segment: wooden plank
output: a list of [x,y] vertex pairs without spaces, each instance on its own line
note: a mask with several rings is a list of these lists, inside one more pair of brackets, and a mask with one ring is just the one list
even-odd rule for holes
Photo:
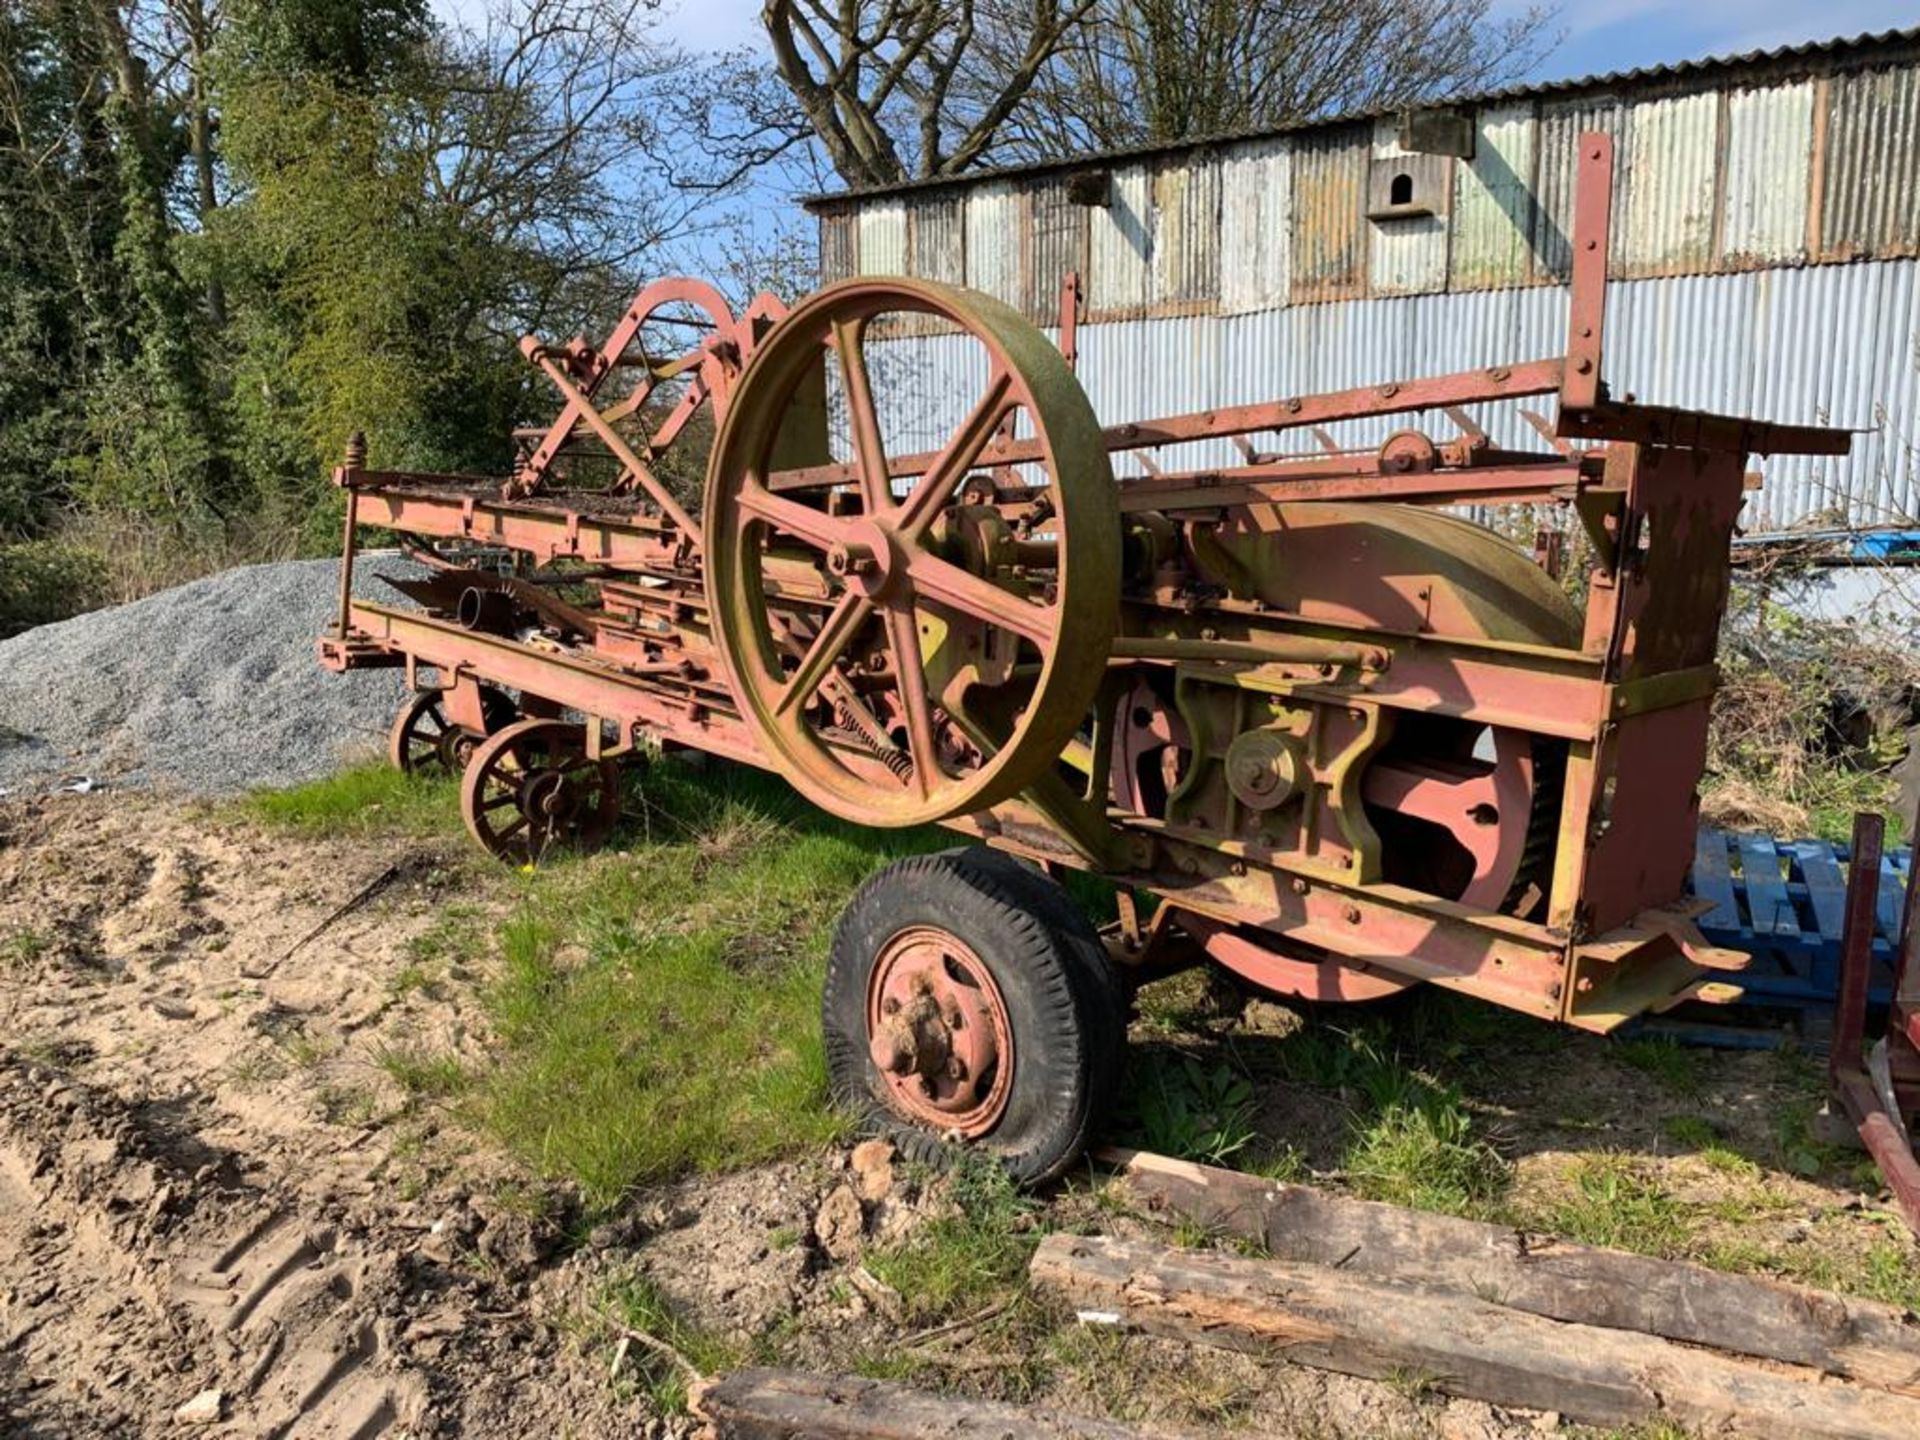
[[1032,1436],[1036,1440],[1150,1440],[1169,1432],[1151,1432],[1116,1423],[1001,1403],[932,1394],[896,1384],[852,1377],[832,1377],[765,1369],[735,1371],[698,1391],[692,1407],[707,1422],[712,1440],[909,1440],[957,1440],[957,1436],[993,1440]]
[[1370,1378],[1413,1376],[1439,1390],[1496,1404],[1552,1411],[1589,1424],[1616,1425],[1659,1419],[1716,1433],[1726,1430],[1770,1440],[1912,1440],[1920,1431],[1920,1400],[1824,1379],[1811,1371],[1773,1369],[1652,1336],[1551,1320],[1464,1294],[1373,1279],[1330,1268],[1175,1249],[1146,1243],[1056,1234],[1043,1239],[1030,1265],[1034,1283],[1078,1307],[1152,1334]]
[[1735,839],[1742,863],[1742,876],[1752,928],[1756,935],[1798,936],[1800,925],[1785,884],[1777,850],[1769,836],[1741,835]]
[[1699,918],[1698,924],[1707,929],[1740,930],[1741,924],[1727,853],[1727,837],[1724,832],[1703,827],[1698,831],[1692,881],[1694,894],[1712,903],[1713,909]]
[[1800,860],[1818,930],[1822,940],[1838,943],[1844,926],[1845,896],[1845,880],[1830,845],[1819,841],[1801,841],[1793,847]]
[[1108,1150],[1098,1158],[1119,1168],[1128,1191],[1150,1211],[1175,1213],[1211,1231],[1256,1241],[1277,1260],[1337,1267],[1349,1273],[1385,1279],[1408,1277],[1553,1319],[1634,1331],[1801,1366],[1920,1398],[1920,1328],[1896,1307],[1683,1263],[1585,1247],[1496,1225],[1408,1210],[1139,1152]]

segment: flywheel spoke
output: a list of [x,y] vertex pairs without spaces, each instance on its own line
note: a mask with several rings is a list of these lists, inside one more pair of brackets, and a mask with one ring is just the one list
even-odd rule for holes
[[862,594],[850,590],[844,593],[775,703],[774,714],[782,718],[803,705],[812,697],[871,611],[872,602]]
[[937,743],[914,614],[910,606],[900,604],[887,607],[886,624],[908,735],[908,753],[913,765],[909,785],[924,799],[939,779]]
[[1058,630],[1053,607],[1039,607],[981,577],[923,550],[912,553],[907,567],[914,589],[921,595],[981,621],[1013,631],[1048,652]]
[[841,537],[843,526],[835,517],[770,492],[756,481],[742,488],[738,498],[741,510],[752,517],[765,521],[823,550],[831,548]]
[[941,510],[950,503],[1009,410],[1012,379],[1004,370],[996,370],[984,395],[937,460],[900,507],[899,528],[904,538],[917,539],[937,518]]
[[868,321],[863,316],[850,319],[835,319],[832,324],[833,343],[839,358],[855,451],[856,465],[864,507],[869,516],[892,510],[894,503],[885,449],[865,358],[864,341]]

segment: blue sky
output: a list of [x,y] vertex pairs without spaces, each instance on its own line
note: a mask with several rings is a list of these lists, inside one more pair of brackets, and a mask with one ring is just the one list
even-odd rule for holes
[[[1811,7],[1800,0],[1696,0],[1681,6],[1650,0],[1589,0],[1583,4],[1562,6],[1559,21],[1565,35],[1560,45],[1537,69],[1532,79],[1549,80],[1622,70],[1920,25],[1920,9],[1912,3],[1887,3],[1883,0],[1832,0]],[[1509,12],[1525,6],[1496,0],[1496,10]]]
[[[1812,7],[1801,0],[1694,0],[1681,6],[1650,0],[1572,0],[1562,5],[1559,23],[1566,37],[1531,78],[1557,79],[1766,48],[1920,24],[1920,7],[1883,0],[1830,0]],[[663,0],[662,31],[694,49],[718,49],[757,42],[761,0]],[[472,14],[484,8],[488,0],[433,0],[442,15]],[[1495,13],[1525,9],[1524,0],[1495,0]]]

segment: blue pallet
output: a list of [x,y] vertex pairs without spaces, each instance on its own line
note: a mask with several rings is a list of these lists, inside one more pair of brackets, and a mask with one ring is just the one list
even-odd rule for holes
[[[1838,995],[1841,939],[1845,917],[1847,845],[1817,840],[1782,842],[1768,836],[1701,829],[1691,879],[1693,893],[1713,905],[1697,922],[1711,943],[1751,953],[1753,963],[1736,977],[1751,1003],[1804,1007],[1831,1006]],[[1893,955],[1912,862],[1911,848],[1888,852],[1882,859],[1877,903],[1870,999],[1885,1004],[1891,997]]]

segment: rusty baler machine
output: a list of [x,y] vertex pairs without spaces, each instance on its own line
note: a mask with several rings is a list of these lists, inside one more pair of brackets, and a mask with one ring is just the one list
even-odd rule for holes
[[[393,726],[394,762],[460,771],[466,824],[490,851],[520,861],[608,836],[620,806],[622,757],[679,746],[774,770],[825,811],[872,826],[946,825],[977,843],[883,870],[848,905],[833,947],[823,1008],[835,1093],[912,1144],[974,1143],[1033,1181],[1071,1164],[1116,1076],[1130,982],[1202,958],[1281,996],[1360,1002],[1427,981],[1594,1032],[1713,988],[1712,974],[1745,958],[1704,944],[1686,894],[1732,534],[1753,453],[1844,453],[1848,435],[1617,401],[1601,381],[1612,142],[1581,139],[1565,353],[1462,373],[1101,426],[1072,370],[1074,309],[1063,306],[1061,345],[988,296],[904,277],[832,284],[789,308],[764,295],[739,316],[711,286],[678,279],[644,289],[604,345],[522,343],[564,401],[506,480],[374,471],[356,447],[336,475],[348,502],[339,626],[319,643],[328,666],[404,665],[418,695]],[[1557,506],[1588,565],[1580,586],[1563,585],[1519,545],[1458,510]],[[398,533],[427,568],[407,609],[353,599],[350,568],[360,526]],[[900,337],[932,337],[945,354],[938,442],[888,443],[920,349]],[[1558,400],[1539,453],[1495,445],[1464,407],[1530,397]],[[1090,870],[1116,886],[1120,921],[1098,933],[1048,872]],[[1181,471],[1166,446],[1232,438],[1242,463]],[[1339,444],[1328,427],[1367,419],[1391,433],[1361,448]],[[699,497],[682,482],[692,437],[711,438]],[[1303,433],[1320,444],[1264,454],[1254,439]],[[1423,411],[1452,417],[1442,439],[1411,424]]]

